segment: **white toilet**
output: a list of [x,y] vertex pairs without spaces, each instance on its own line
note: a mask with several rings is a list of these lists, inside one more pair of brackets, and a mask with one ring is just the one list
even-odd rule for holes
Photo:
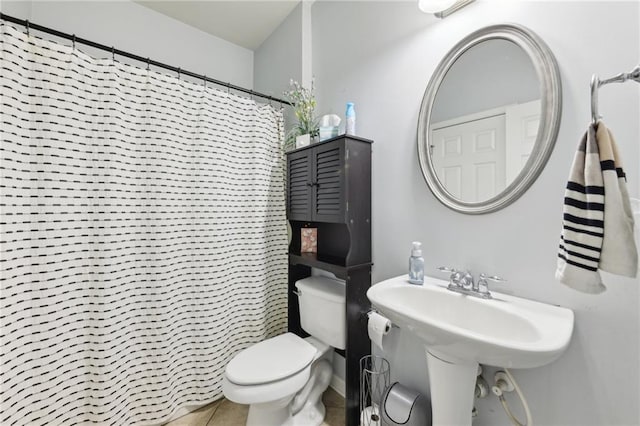
[[321,398],[331,379],[333,348],[344,349],[346,338],[345,283],[326,277],[312,276],[296,282],[298,292],[301,326],[311,336],[304,339],[292,333],[286,333],[256,344],[238,353],[227,365],[223,381],[223,392],[226,398],[237,403],[250,405],[247,426],[315,426],[322,424],[325,413]]

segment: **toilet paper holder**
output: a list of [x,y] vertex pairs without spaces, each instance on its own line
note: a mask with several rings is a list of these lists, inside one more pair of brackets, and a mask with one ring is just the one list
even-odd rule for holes
[[[367,322],[372,313],[373,314],[374,313],[385,316],[384,315],[374,308],[372,308],[366,312],[363,313],[363,320],[364,318]],[[397,329],[401,328],[395,324],[396,323],[391,322],[391,327],[394,328],[399,328]]]

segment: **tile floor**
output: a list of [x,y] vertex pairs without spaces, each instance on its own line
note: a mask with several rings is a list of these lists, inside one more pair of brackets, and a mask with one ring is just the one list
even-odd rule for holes
[[[165,426],[241,426],[245,425],[248,409],[247,405],[236,404],[225,399],[222,399],[197,410],[166,424]],[[323,394],[323,399],[326,409],[325,421],[321,426],[344,426],[344,398],[330,388]]]

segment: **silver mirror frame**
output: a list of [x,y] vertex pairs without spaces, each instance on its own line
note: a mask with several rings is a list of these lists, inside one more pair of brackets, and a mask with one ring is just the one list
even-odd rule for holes
[[[468,214],[483,214],[493,212],[503,208],[514,202],[530,187],[540,174],[552,152],[559,131],[562,106],[562,93],[559,69],[556,61],[550,49],[537,35],[527,28],[516,24],[502,24],[485,27],[472,33],[463,39],[452,48],[439,64],[429,82],[422,101],[418,122],[418,153],[420,165],[425,179],[429,188],[439,201],[449,208],[458,212]],[[541,113],[537,137],[530,156],[522,171],[503,191],[492,198],[481,202],[465,202],[452,196],[438,179],[428,147],[432,144],[429,130],[436,94],[447,72],[457,59],[469,49],[477,44],[493,39],[503,39],[513,42],[525,51],[531,60],[540,83],[541,101]]]

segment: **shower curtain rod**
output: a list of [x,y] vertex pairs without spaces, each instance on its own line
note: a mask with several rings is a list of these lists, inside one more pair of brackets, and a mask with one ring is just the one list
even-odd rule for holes
[[253,97],[259,97],[285,105],[291,105],[288,101],[248,89],[240,86],[234,85],[229,82],[224,82],[199,74],[153,60],[95,42],[78,37],[74,34],[69,34],[24,20],[0,13],[0,19],[9,22],[26,27],[28,35],[30,29],[32,29],[66,39],[70,40],[74,43],[80,43],[95,48],[106,51],[111,52],[113,56],[117,55],[145,63],[149,66],[154,66],[175,72],[179,75],[185,75],[199,80],[203,80],[233,90],[249,94]]

